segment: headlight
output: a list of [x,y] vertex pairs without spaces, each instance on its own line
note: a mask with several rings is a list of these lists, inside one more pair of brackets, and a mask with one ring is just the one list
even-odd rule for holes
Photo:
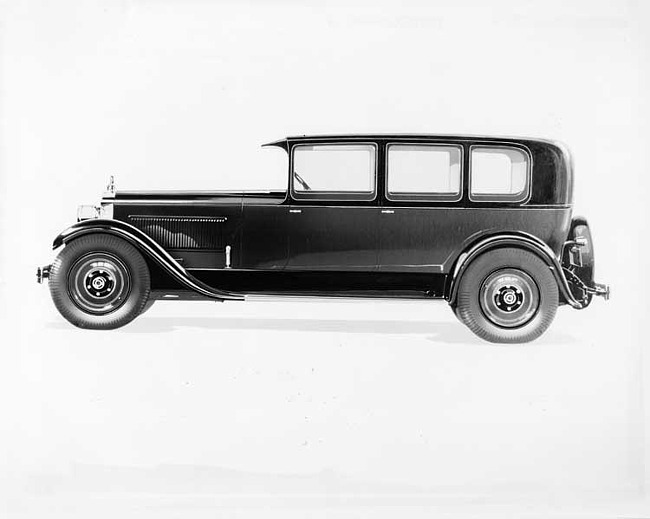
[[101,206],[87,205],[79,205],[77,212],[77,222],[92,219],[102,218],[111,219],[113,218],[113,204],[102,204]]
[[80,221],[98,218],[100,213],[100,208],[96,206],[92,205],[80,205],[77,210],[77,221]]
[[102,203],[101,207],[99,209],[99,218],[112,219],[113,217],[113,203],[107,204]]

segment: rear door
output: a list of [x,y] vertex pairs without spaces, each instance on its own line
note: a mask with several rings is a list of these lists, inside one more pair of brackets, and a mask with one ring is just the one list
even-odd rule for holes
[[289,256],[286,269],[308,271],[371,271],[376,269],[378,237],[377,226],[377,169],[378,153],[376,144],[361,142],[322,143],[297,143],[291,147],[290,161],[290,203],[286,208],[289,239]]
[[453,243],[458,233],[455,227],[455,216],[458,209],[457,202],[463,197],[462,177],[463,149],[461,145],[442,143],[395,142],[386,145],[384,195],[381,209],[379,213],[378,262],[380,271],[410,273],[422,272],[441,273],[446,259],[457,244]]

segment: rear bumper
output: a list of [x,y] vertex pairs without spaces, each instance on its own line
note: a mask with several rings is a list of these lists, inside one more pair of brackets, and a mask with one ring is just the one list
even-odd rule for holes
[[608,285],[594,282],[594,271],[595,257],[592,236],[587,220],[582,217],[573,217],[568,237],[564,245],[561,259],[562,265],[562,270],[572,296],[580,305],[575,308],[584,308],[589,305],[594,296],[598,296],[608,300],[610,295],[610,289]]
[[580,304],[580,306],[575,308],[586,308],[590,303],[594,295],[595,296],[603,297],[605,300],[609,300],[610,294],[610,289],[609,285],[600,283],[583,281],[575,272],[568,268],[564,267],[562,271],[573,296]]
[[591,289],[593,294],[599,296],[604,297],[605,300],[609,300],[610,296],[610,286],[606,284],[596,283],[594,283],[594,285]]

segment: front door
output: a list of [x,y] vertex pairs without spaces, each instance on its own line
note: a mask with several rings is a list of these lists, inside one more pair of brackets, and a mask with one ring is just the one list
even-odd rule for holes
[[330,144],[296,144],[291,148],[290,161],[290,200],[286,208],[289,239],[289,255],[287,269],[297,271],[372,271],[376,269],[378,237],[377,224],[377,145],[370,143],[351,143]]

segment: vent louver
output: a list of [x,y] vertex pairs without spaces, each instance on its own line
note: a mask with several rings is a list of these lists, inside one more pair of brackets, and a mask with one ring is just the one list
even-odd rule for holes
[[192,217],[176,216],[170,217],[148,216],[129,216],[130,222],[166,249],[220,250],[225,247],[223,236],[223,225],[226,221],[227,217]]

